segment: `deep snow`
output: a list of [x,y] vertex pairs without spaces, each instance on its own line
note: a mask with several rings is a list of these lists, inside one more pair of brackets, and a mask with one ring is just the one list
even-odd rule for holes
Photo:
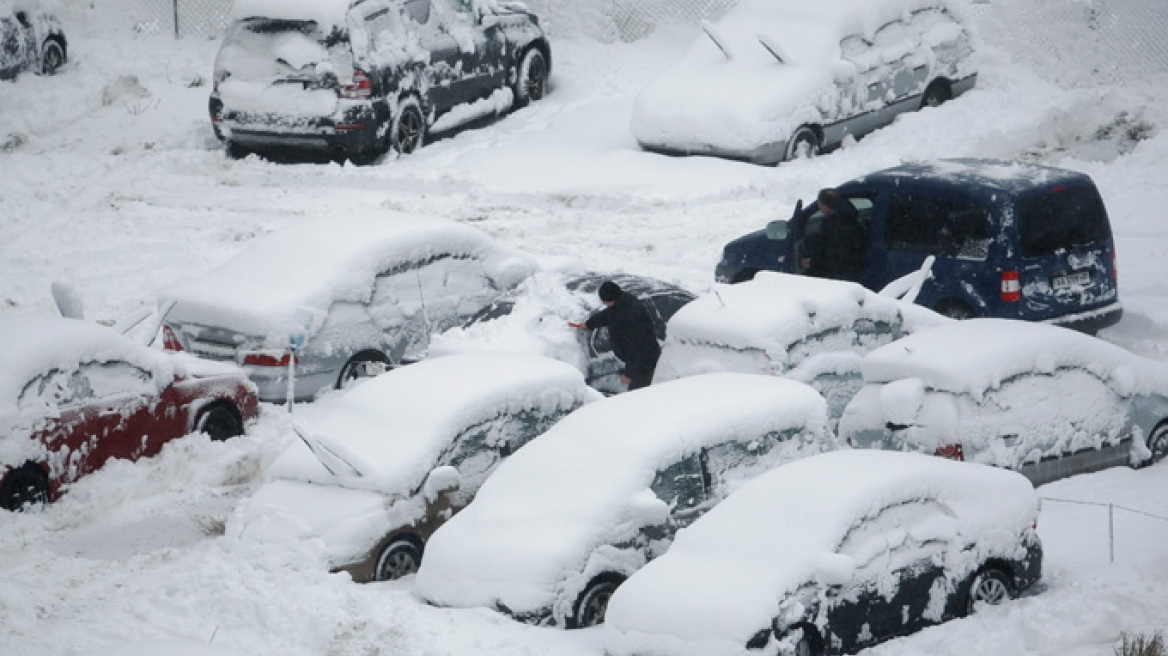
[[[601,44],[559,29],[550,97],[499,122],[434,143],[408,158],[365,167],[228,160],[214,141],[205,111],[216,41],[138,34],[132,27],[143,11],[135,0],[91,0],[65,6],[71,61],[60,76],[0,82],[0,312],[51,313],[50,282],[70,280],[85,300],[88,318],[112,320],[152,304],[158,294],[227,260],[262,234],[287,226],[402,209],[472,223],[508,245],[542,256],[578,255],[592,269],[640,272],[706,291],[723,242],[790,212],[818,188],[909,159],[961,156],[1023,158],[1085,171],[1099,184],[1115,229],[1124,320],[1102,337],[1153,358],[1168,361],[1168,284],[1163,274],[1168,235],[1158,214],[1168,197],[1168,70],[1136,43],[1110,50],[1083,36],[1093,8],[1134,6],[1138,1],[996,0],[977,8],[985,44],[977,88],[951,104],[911,115],[827,157],[768,168],[704,158],[672,159],[639,152],[628,126],[635,92],[699,38],[696,26],[664,28],[642,42]],[[0,650],[7,656],[117,654],[373,655],[599,655],[600,631],[563,632],[520,625],[488,610],[436,610],[413,597],[412,581],[358,586],[325,571],[313,545],[254,546],[221,537],[226,516],[265,479],[266,468],[292,440],[288,414],[269,406],[247,436],[222,444],[197,436],[179,441],[148,462],[114,463],[79,483],[58,503],[41,513],[0,516]],[[1168,626],[1168,520],[1115,510],[1115,564],[1109,564],[1108,507],[1067,502],[1109,503],[1168,517],[1168,464],[1141,470],[1116,469],[1046,485],[1039,528],[1048,556],[1039,594],[872,649],[870,654],[997,654],[1111,656],[1121,631],[1151,632]],[[1130,66],[1098,73],[1101,52],[1124,54]],[[1145,0],[1142,11],[1168,25],[1163,2]],[[296,410],[306,416],[327,411],[328,398]]]

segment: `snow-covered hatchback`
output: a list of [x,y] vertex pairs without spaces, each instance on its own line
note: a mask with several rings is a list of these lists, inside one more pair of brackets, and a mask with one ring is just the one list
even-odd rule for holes
[[416,580],[418,591],[427,601],[444,606],[493,608],[525,622],[577,628],[601,623],[610,594],[626,577],[667,549],[675,534],[722,500],[746,480],[784,462],[835,447],[835,441],[827,427],[824,401],[814,390],[795,381],[747,374],[710,374],[654,385],[587,405],[566,418],[502,463],[479,491],[474,501],[433,535]]
[[670,551],[632,576],[612,597],[605,629],[606,654],[613,656],[817,656],[855,652],[873,644],[969,613],[980,604],[997,604],[1033,585],[1042,575],[1042,546],[1035,529],[1040,504],[1032,486],[1019,474],[987,466],[945,461],[916,454],[844,450],[791,462],[752,480],[677,537]]
[[234,7],[234,18],[217,56],[209,109],[215,132],[232,154],[283,149],[319,152],[367,163],[392,148],[404,154],[418,148],[429,130],[446,129],[543,98],[550,70],[551,49],[537,19],[520,4],[498,0],[320,0],[314,3],[273,0],[239,0]]
[[847,137],[858,138],[893,121],[900,113],[939,104],[974,87],[977,72],[971,11],[962,0],[743,0],[715,24],[704,23],[706,34],[684,57],[653,80],[636,98],[631,130],[644,149],[672,154],[705,154],[768,164],[838,146]]
[[500,462],[578,407],[601,397],[571,365],[537,355],[481,353],[436,358],[381,375],[343,394],[326,408],[314,407],[308,414],[314,416],[297,428],[303,441],[294,443],[269,470],[278,476],[241,505],[226,528],[229,535],[263,543],[310,539],[322,545],[330,568],[347,571],[356,581],[397,579],[417,570],[430,534],[469,503],[482,483]]
[[163,304],[165,345],[172,350],[184,350],[204,358],[240,363],[257,385],[263,401],[310,400],[321,390],[344,387],[347,383],[423,357],[432,333],[456,327],[535,271],[532,258],[504,247],[476,228],[415,215],[386,213],[375,219],[329,220],[288,228],[258,239],[241,253],[200,278],[180,284],[169,292]]
[[52,10],[57,6],[55,2],[36,0],[0,0],[0,81],[15,78],[24,70],[44,75],[53,75],[67,62],[67,43],[61,24]]
[[846,408],[839,425],[840,436],[856,446],[917,451],[1018,470],[1037,485],[1061,478],[1119,465],[1137,465],[1164,458],[1168,451],[1168,365],[1130,353],[1113,344],[1063,327],[999,319],[972,319],[913,334],[867,354],[861,364],[865,385]]

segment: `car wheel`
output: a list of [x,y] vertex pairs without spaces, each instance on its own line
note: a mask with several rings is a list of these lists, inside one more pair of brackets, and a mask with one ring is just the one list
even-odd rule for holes
[[416,573],[420,566],[422,555],[422,550],[417,544],[407,538],[400,538],[392,542],[383,549],[378,558],[374,574],[374,580],[379,581],[397,580],[410,574]]
[[939,106],[951,98],[951,94],[949,90],[948,85],[941,81],[935,81],[927,87],[922,97],[921,104],[921,108]]
[[808,126],[802,126],[795,131],[788,142],[785,160],[790,160],[813,157],[819,154],[822,146],[818,135],[814,129]]
[[63,47],[58,40],[50,38],[45,41],[42,51],[41,62],[41,75],[54,75],[66,62],[66,55]]
[[195,425],[195,432],[205,433],[214,441],[222,441],[243,434],[243,427],[240,418],[230,407],[221,404],[212,406],[200,413]]
[[532,47],[524,55],[518,67],[516,84],[514,90],[516,107],[522,107],[532,102],[539,101],[545,96],[547,88],[548,70],[546,58],[538,48]]
[[975,575],[970,583],[967,595],[966,614],[972,614],[975,610],[977,605],[982,603],[990,605],[997,605],[1012,597],[1012,588],[1009,576],[998,568],[988,568]]
[[568,628],[585,628],[595,626],[603,623],[608,603],[615,590],[625,579],[617,575],[610,574],[598,577],[591,582],[579,596],[573,610],[573,614],[568,623]]
[[795,642],[793,652],[794,656],[820,656],[823,652],[818,641],[818,637],[811,628],[805,626],[800,629],[799,639]]
[[953,319],[962,320],[975,318],[977,315],[971,307],[962,301],[954,299],[946,299],[941,301],[934,307],[934,311],[942,315]]
[[1153,430],[1147,441],[1147,446],[1151,453],[1151,458],[1148,464],[1153,464],[1165,459],[1168,454],[1168,420],[1157,425]]
[[360,379],[376,376],[390,369],[392,365],[388,357],[380,351],[370,349],[359,352],[351,357],[342,368],[336,383],[336,389],[346,389]]
[[393,120],[391,130],[391,146],[402,155],[407,155],[413,153],[422,145],[426,129],[425,119],[418,101],[414,96],[404,99]]
[[0,508],[5,510],[16,511],[29,506],[42,505],[49,501],[49,485],[47,476],[41,467],[32,463],[27,463],[20,467],[10,470],[0,486]]

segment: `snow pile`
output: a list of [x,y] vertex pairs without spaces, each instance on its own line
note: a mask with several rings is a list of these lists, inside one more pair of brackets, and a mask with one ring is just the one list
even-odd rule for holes
[[[849,548],[849,532],[892,506],[928,501],[939,505],[941,523],[915,525],[906,522],[899,534],[918,541],[940,540],[949,544],[944,556],[953,581],[963,581],[974,568],[994,557],[1016,558],[1021,540],[1038,517],[1038,498],[1028,480],[1014,472],[920,455],[869,451],[842,451],[805,458],[782,466],[751,481],[678,536],[669,552],[627,580],[612,597],[606,616],[605,639],[607,654],[622,655],[647,653],[685,655],[737,654],[757,631],[768,628],[803,584],[851,581],[854,572],[866,565],[865,553],[887,554],[889,545],[882,540],[898,533],[890,529],[871,550]],[[878,568],[884,577],[896,576],[894,568]],[[877,590],[890,590],[897,584],[890,579]]]
[[[831,447],[833,440],[827,430],[824,402],[812,389],[793,381],[740,374],[718,374],[673,381],[610,398],[577,411],[504,462],[480,490],[474,502],[433,536],[417,578],[418,590],[429,601],[443,605],[496,607],[496,601],[517,616],[563,622],[580,590],[596,575],[610,571],[627,575],[653,554],[627,545],[643,528],[663,523],[671,505],[685,500],[656,498],[650,486],[658,472],[714,445],[764,443],[771,434],[770,450],[739,464],[751,472]],[[712,490],[710,504],[731,491],[738,480],[731,480],[725,489]]]

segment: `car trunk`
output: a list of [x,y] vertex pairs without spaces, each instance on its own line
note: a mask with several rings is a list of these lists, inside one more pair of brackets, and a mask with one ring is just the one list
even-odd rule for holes
[[256,115],[280,115],[293,121],[332,116],[338,111],[340,87],[353,82],[353,60],[346,31],[339,27],[332,27],[327,35],[314,21],[280,20],[264,18],[251,18],[234,23],[225,38],[216,62],[216,85],[228,116],[238,119]]
[[1112,237],[1103,203],[1096,189],[1090,185],[1056,185],[1037,194],[1020,199],[1016,206],[1020,253],[1023,264],[1018,273],[1022,304],[1019,319],[1044,320],[1099,308],[1116,302],[1118,298]]

